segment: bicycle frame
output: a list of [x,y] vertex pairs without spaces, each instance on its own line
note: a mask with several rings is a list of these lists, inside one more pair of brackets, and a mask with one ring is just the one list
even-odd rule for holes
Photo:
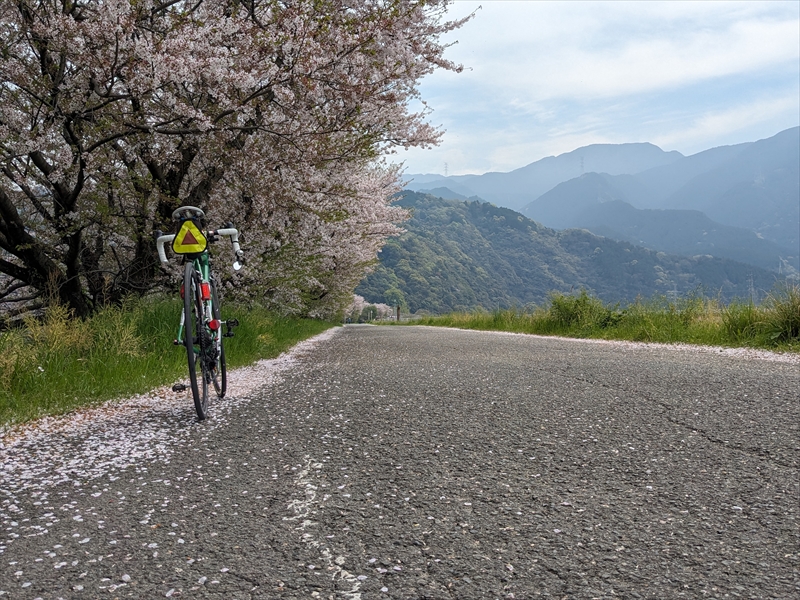
[[[186,255],[185,260],[191,260],[195,270],[200,276],[202,289],[203,311],[203,321],[207,329],[211,334],[215,348],[219,351],[222,337],[221,322],[215,322],[213,315],[210,267],[210,257],[207,249],[201,253],[193,255]],[[238,271],[241,267],[242,252],[238,240],[238,229],[228,227],[215,230],[209,230],[207,233],[210,240],[220,236],[230,237],[236,259],[233,265],[234,270]],[[167,265],[168,261],[164,248],[164,244],[171,244],[176,235],[173,234],[158,236],[156,241],[159,258],[162,263]],[[175,343],[179,345],[184,333],[185,321],[185,316],[182,311]]]
[[[195,271],[200,274],[201,286],[201,294],[203,309],[203,322],[210,335],[218,352],[221,341],[220,333],[221,331],[221,323],[213,323],[212,297],[210,275],[210,259],[208,252],[204,252],[199,255],[187,260],[191,260]],[[182,311],[177,335],[175,340],[177,345],[183,337],[185,324],[185,315]],[[181,298],[187,292],[183,288],[183,283],[181,289]]]

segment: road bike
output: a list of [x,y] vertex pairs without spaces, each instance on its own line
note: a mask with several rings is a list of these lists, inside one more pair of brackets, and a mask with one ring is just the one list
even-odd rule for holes
[[[173,343],[184,346],[187,353],[189,380],[195,407],[199,420],[203,420],[208,416],[209,404],[209,389],[212,385],[218,398],[224,397],[227,386],[227,375],[223,337],[234,337],[233,328],[239,324],[236,319],[222,320],[218,292],[218,280],[212,272],[208,246],[222,237],[230,237],[235,257],[233,268],[236,272],[241,269],[244,256],[238,241],[238,230],[229,223],[217,230],[205,230],[205,211],[193,206],[183,206],[174,211],[172,217],[177,224],[177,234],[166,234],[157,230],[156,239],[159,258],[162,264],[168,264],[164,246],[170,243],[173,253],[183,257],[184,270],[180,293],[184,304],[177,335]],[[179,383],[171,388],[176,392],[185,391],[187,386]]]

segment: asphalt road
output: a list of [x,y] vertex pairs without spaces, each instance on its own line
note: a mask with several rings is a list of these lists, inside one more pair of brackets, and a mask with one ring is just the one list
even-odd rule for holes
[[[800,598],[798,517],[799,407],[800,367],[792,363],[722,352],[610,344],[430,328],[348,326],[303,355],[253,395],[218,403],[209,422],[196,423],[189,407],[171,411],[145,410],[73,435],[68,431],[30,437],[23,445],[7,443],[6,485],[0,492],[0,598],[483,598]],[[86,451],[103,456],[87,465]]]

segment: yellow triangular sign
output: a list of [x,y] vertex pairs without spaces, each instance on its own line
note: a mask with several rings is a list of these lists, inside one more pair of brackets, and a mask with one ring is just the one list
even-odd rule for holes
[[207,239],[196,225],[190,220],[186,220],[182,224],[178,232],[173,240],[172,249],[177,254],[190,254],[203,252],[206,248],[207,244]]

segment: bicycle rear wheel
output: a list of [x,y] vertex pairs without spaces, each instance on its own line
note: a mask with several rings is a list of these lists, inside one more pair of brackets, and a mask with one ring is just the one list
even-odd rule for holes
[[[205,375],[206,368],[203,354],[205,329],[202,300],[199,275],[194,268],[193,262],[187,261],[185,265],[184,276],[184,343],[187,353],[188,366],[190,385],[197,414],[199,420],[205,420],[208,410],[208,379]],[[198,382],[198,365],[200,369],[200,376]]]
[[[227,379],[226,364],[223,333],[222,333],[221,326],[217,333],[219,341],[219,353],[216,363],[216,367],[213,371],[212,381],[214,385],[216,393],[219,398],[224,398],[227,387]],[[212,276],[211,282],[212,306],[213,318],[221,323],[221,312],[219,299],[215,280]]]

